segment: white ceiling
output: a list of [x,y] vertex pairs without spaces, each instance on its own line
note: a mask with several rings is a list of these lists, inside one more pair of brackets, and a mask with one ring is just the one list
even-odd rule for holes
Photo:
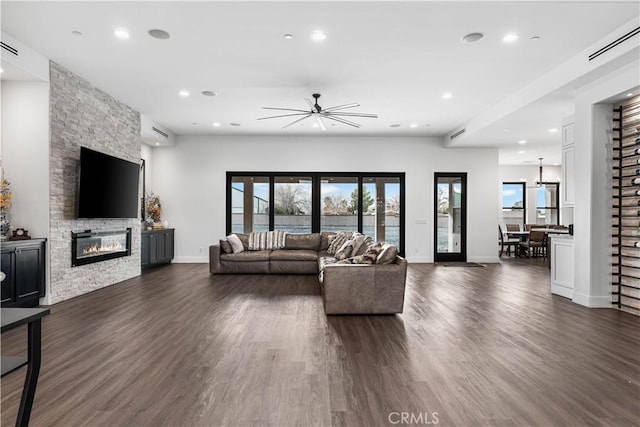
[[[147,116],[176,134],[249,134],[270,135],[319,134],[311,120],[284,130],[287,119],[255,120],[272,114],[260,107],[308,108],[303,98],[319,91],[323,108],[357,101],[362,106],[349,111],[379,114],[379,119],[355,119],[363,126],[359,130],[340,124],[328,127],[326,135],[445,135],[638,15],[640,7],[637,1],[439,2],[430,1],[348,2],[307,1],[289,2],[20,2],[2,1],[2,30],[40,53],[66,67]],[[476,143],[511,150],[516,139],[527,139],[525,150],[547,147],[559,147],[560,133],[550,134],[547,129],[560,126],[560,120],[572,111],[571,91],[561,91],[543,98],[523,113],[496,122],[473,137]],[[485,32],[485,38],[476,44],[462,44],[461,37],[470,32]],[[167,41],[151,38],[146,31],[154,28],[164,29],[172,35]],[[117,40],[113,35],[114,27],[126,27],[131,33],[129,40]],[[319,44],[308,37],[315,30],[323,30],[328,38]],[[506,44],[500,39],[510,31],[521,35],[516,43]],[[206,98],[199,93],[204,90],[216,91],[219,96]],[[180,98],[179,90],[190,90],[189,98]],[[440,95],[451,91],[453,98],[445,101]],[[285,32],[294,35],[292,40],[284,40]],[[222,123],[218,129],[211,126],[214,121]],[[71,35],[73,30],[82,32],[82,36]]]

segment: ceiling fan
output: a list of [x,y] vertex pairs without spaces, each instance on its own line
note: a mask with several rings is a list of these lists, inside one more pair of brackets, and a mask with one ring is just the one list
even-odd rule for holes
[[323,119],[336,121],[359,129],[361,125],[345,118],[346,117],[378,118],[377,114],[347,112],[341,111],[350,108],[359,107],[359,104],[353,103],[336,106],[323,109],[318,103],[318,99],[321,95],[317,93],[311,95],[315,102],[308,98],[304,98],[312,110],[269,107],[263,107],[263,109],[285,111],[293,111],[294,113],[258,118],[258,120],[262,120],[286,117],[302,116],[284,126],[283,129],[291,126],[310,117],[314,117],[319,127],[325,132],[326,128]]

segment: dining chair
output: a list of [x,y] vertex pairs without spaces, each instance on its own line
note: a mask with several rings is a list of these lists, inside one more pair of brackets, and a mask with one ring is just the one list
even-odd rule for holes
[[500,224],[498,224],[499,237],[499,241],[500,249],[499,256],[501,257],[503,254],[506,245],[507,251],[507,255],[511,255],[511,247],[514,246],[514,256],[518,254],[519,247],[520,243],[520,239],[511,239],[505,236],[503,232]]
[[521,229],[520,224],[506,224],[506,227],[507,233],[511,231],[521,231]]
[[526,250],[529,257],[541,255],[545,260],[547,256],[547,235],[544,231],[538,230],[531,230],[529,234],[529,239],[519,245]]

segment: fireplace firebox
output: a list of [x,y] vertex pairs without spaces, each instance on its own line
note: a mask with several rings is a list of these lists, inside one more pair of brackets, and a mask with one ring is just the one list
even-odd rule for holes
[[82,232],[72,232],[72,267],[89,264],[131,255],[131,228],[117,230],[104,230],[100,231],[86,230]]

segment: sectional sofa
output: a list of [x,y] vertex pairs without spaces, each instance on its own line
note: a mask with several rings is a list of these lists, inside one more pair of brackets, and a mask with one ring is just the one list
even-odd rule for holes
[[407,263],[404,258],[394,254],[382,263],[369,264],[349,263],[349,259],[339,260],[330,251],[331,240],[337,233],[286,234],[282,248],[272,249],[250,250],[250,234],[236,234],[243,246],[238,253],[230,250],[226,239],[210,246],[210,274],[313,274],[318,275],[326,314],[385,314],[402,313],[403,309],[407,267]]

